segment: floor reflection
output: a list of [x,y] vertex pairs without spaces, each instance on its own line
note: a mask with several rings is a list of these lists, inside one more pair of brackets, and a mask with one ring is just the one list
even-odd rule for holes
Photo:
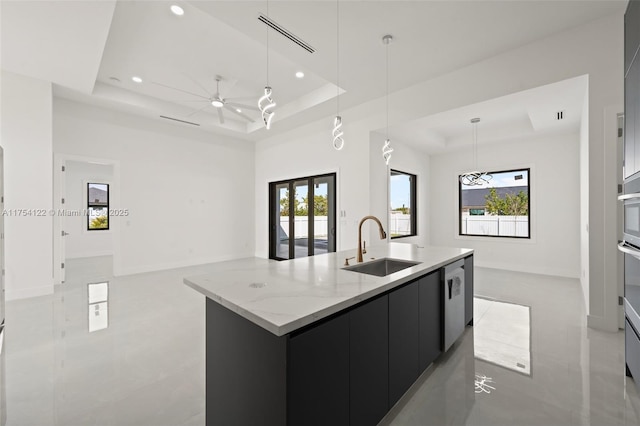
[[0,426],[4,426],[6,423],[6,382],[5,375],[6,377],[5,366],[5,356],[4,337],[4,333],[0,331]]
[[[66,284],[57,287],[53,295],[7,302],[6,317],[11,326],[5,338],[7,425],[77,425],[204,426],[205,353],[204,299],[181,283],[184,276],[216,272],[211,266],[195,267],[119,277],[109,276],[110,264],[103,259],[69,260]],[[546,425],[640,425],[640,397],[633,381],[624,376],[623,334],[588,330],[580,284],[577,280],[475,268],[476,293],[502,301],[530,306],[530,376],[477,358],[480,309],[476,314],[475,327],[467,327],[461,338],[425,372],[416,385],[380,424],[428,426],[433,425]],[[108,302],[108,327],[91,333],[86,316],[97,308],[91,304]],[[108,282],[105,298],[100,285],[89,291],[86,283],[100,284]],[[504,331],[510,325],[503,321],[494,325]],[[477,392],[476,383],[483,383],[483,391]]]
[[[496,426],[542,425],[640,425],[640,396],[635,383],[624,375],[624,337],[621,332],[611,333],[586,328],[586,314],[579,280],[487,269],[475,268],[475,293],[487,296],[490,300],[478,299],[474,313],[474,327],[467,327],[461,339],[429,368],[414,391],[383,420],[383,425],[488,425]],[[526,368],[519,367],[518,362],[528,368],[531,374],[525,374]]]
[[101,282],[99,283],[91,283],[87,285],[88,299],[88,328],[90,333],[108,328],[109,322],[108,298],[109,292],[109,282]]
[[480,359],[526,375],[531,375],[531,321],[530,307],[518,304],[495,300],[475,296],[474,301],[474,335],[475,357]]

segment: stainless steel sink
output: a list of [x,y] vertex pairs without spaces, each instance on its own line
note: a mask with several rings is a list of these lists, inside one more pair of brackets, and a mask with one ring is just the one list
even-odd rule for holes
[[382,277],[416,265],[422,262],[418,262],[388,258],[382,258],[368,262],[342,268],[342,269]]

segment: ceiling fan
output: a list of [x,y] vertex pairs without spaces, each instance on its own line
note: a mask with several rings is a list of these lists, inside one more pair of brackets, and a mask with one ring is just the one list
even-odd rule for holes
[[223,110],[229,111],[252,123],[256,121],[255,120],[241,111],[246,110],[252,110],[259,111],[259,107],[238,103],[236,102],[254,98],[225,98],[220,95],[219,84],[222,79],[222,77],[218,75],[215,76],[216,86],[216,91],[213,95],[203,86],[195,80],[192,79],[199,87],[203,89],[206,95],[194,93],[177,88],[154,82],[154,84],[174,90],[192,95],[203,99],[193,100],[196,102],[206,102],[207,104],[201,108],[187,115],[189,117],[210,107],[216,108],[220,124],[224,124],[225,120]]

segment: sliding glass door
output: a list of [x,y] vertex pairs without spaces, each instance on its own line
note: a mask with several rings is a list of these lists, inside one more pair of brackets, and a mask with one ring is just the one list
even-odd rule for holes
[[269,183],[269,242],[269,258],[283,260],[303,257],[330,252],[336,252],[336,215],[335,174],[329,174]]

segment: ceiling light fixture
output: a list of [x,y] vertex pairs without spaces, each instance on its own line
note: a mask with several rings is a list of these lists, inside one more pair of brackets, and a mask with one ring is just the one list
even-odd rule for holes
[[337,31],[336,40],[336,86],[337,94],[336,98],[337,106],[337,113],[334,119],[334,125],[332,133],[333,137],[333,146],[335,150],[341,150],[344,146],[344,139],[343,137],[344,133],[342,129],[342,118],[340,115],[340,105],[339,68],[339,0],[336,0],[336,33]]
[[137,76],[134,76],[130,79],[136,83],[142,83],[142,81],[143,81],[141,77]]
[[184,14],[184,9],[181,7],[177,5],[172,5],[170,8],[171,12],[176,15],[179,16],[185,15]]
[[[274,113],[273,109],[276,105],[271,96],[272,94],[272,89],[269,84],[269,27],[266,28],[266,43],[267,47],[266,62],[266,77],[267,83],[264,89],[264,95],[258,99],[258,107],[262,115],[263,121],[267,130],[271,129],[270,128]],[[267,0],[267,17],[269,17],[269,1]]]
[[300,71],[297,71],[295,74],[296,78],[300,79],[304,78],[305,75],[304,72]]
[[236,108],[236,112],[240,113],[243,111],[239,108]]
[[224,107],[225,103],[224,99],[220,97],[219,87],[219,83],[221,79],[221,77],[220,76],[216,76],[216,92],[214,96],[211,100],[211,105],[216,108],[220,108]]
[[389,125],[389,56],[388,52],[389,46],[393,40],[392,35],[385,35],[382,39],[383,44],[385,44],[386,48],[386,138],[382,148],[383,158],[385,161],[386,165],[389,165],[391,155],[394,150],[391,146],[391,142],[389,138],[389,131],[388,133]]
[[479,186],[487,184],[492,179],[492,175],[486,172],[479,172],[477,164],[477,125],[480,121],[480,118],[474,118],[469,121],[472,123],[473,133],[473,143],[474,171],[465,173],[460,176],[460,183],[466,186]]

